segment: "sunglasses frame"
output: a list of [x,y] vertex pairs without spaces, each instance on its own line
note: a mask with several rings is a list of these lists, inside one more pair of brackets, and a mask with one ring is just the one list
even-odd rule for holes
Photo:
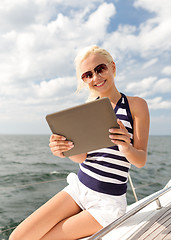
[[[104,74],[106,71],[107,73],[108,67],[108,66],[111,62],[106,63],[108,64],[102,63],[98,65],[92,70],[90,70],[86,72],[81,75],[81,80],[82,78],[83,82],[88,83],[90,83],[92,80],[94,76],[94,74],[100,75],[100,76]],[[98,72],[100,73],[98,73],[96,68],[100,67],[102,64],[105,68],[104,69],[102,68],[104,71],[103,73]],[[86,77],[86,74],[89,74],[87,73],[91,73],[91,77]]]

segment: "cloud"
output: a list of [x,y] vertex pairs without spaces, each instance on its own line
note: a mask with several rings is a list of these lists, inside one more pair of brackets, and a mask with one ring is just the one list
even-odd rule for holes
[[[75,73],[74,64],[73,64],[76,53],[81,46],[87,45],[104,40],[110,18],[115,14],[115,8],[113,4],[108,4],[98,0],[88,1],[91,4],[87,5],[87,1],[77,1],[79,0],[72,1],[73,8],[68,9],[68,1],[60,1],[54,0],[49,2],[48,0],[39,1],[39,0],[34,1],[22,0],[20,2],[7,0],[0,6],[0,22],[3,26],[0,40],[0,62],[1,80],[0,99],[6,101],[9,105],[12,98],[16,105],[20,103],[22,98],[22,104],[31,104],[43,102],[44,98],[55,98],[55,93],[58,96],[70,91],[75,91],[76,87]],[[60,11],[60,7],[65,12]],[[30,20],[28,17],[30,14]],[[66,11],[67,15],[64,14]]]
[[[1,5],[0,12],[3,12],[4,22],[4,27],[0,44],[0,56],[1,86],[0,93],[1,105],[6,104],[3,106],[11,105],[12,100],[14,106],[21,105],[31,106],[41,104],[47,105],[51,102],[63,100],[64,95],[68,97],[68,101],[63,101],[66,105],[60,104],[64,107],[67,106],[67,102],[75,103],[71,96],[71,92],[75,92],[76,86],[76,82],[74,64],[74,58],[79,47],[101,41],[105,38],[105,34],[109,23],[110,17],[115,14],[115,8],[113,4],[102,3],[98,7],[93,4],[100,1],[92,1],[88,7],[85,7],[85,1],[73,1],[80,4],[76,5],[78,9],[69,10],[69,14],[65,15],[57,10],[55,15],[51,8],[59,5],[67,6],[67,1],[30,1],[25,0],[21,1],[10,1],[6,4]],[[24,11],[26,8],[28,13],[32,8],[32,19],[28,20],[26,15],[27,21],[23,20],[24,24],[19,26],[17,18],[20,11]],[[45,19],[41,22],[39,18]],[[43,16],[47,12],[48,16]],[[21,18],[25,19],[21,13]],[[0,14],[0,20],[3,16]],[[87,17],[85,18],[86,13]]]
[[144,69],[148,68],[155,64],[158,60],[158,58],[152,58],[152,59],[146,62],[142,67]]
[[161,78],[163,79],[159,79],[156,83],[153,88],[154,93],[171,93],[171,79],[167,78]]
[[171,77],[171,66],[167,66],[163,68],[162,73],[166,75],[170,75]]
[[153,87],[157,80],[157,78],[155,77],[149,77],[142,80],[143,81],[136,82],[132,82],[127,85],[126,90],[128,92],[129,92],[140,95],[142,97],[149,96],[147,95],[151,94],[152,89],[152,85]]
[[6,0],[8,1],[3,1],[1,2],[0,13],[0,19],[1,25],[0,32],[5,32],[10,31],[10,30],[15,28],[18,31],[20,31],[24,29],[28,27],[26,26],[30,25],[35,22],[35,17],[38,12],[38,10],[34,1],[23,0],[19,1],[16,0],[12,1]]
[[[169,108],[169,99],[171,67],[169,64],[171,44],[171,34],[170,1],[160,0],[136,0],[131,11],[136,11],[141,13],[141,9],[149,13],[148,17],[138,25],[136,21],[131,24],[120,23],[116,25],[116,22],[120,9],[113,3],[118,1],[90,0],[75,0],[71,1],[65,0],[12,0],[14,1],[6,0],[1,3],[0,10],[0,68],[1,76],[0,81],[1,85],[0,92],[0,107],[1,115],[9,119],[17,116],[17,112],[20,117],[33,119],[43,115],[47,112],[53,112],[53,109],[61,109],[84,101],[88,94],[84,92],[78,96],[74,94],[76,86],[74,58],[79,49],[88,45],[97,44],[107,49],[112,55],[116,61],[117,69],[117,75],[116,82],[119,90],[149,99],[150,108],[156,109],[156,104],[161,109]],[[129,16],[125,15],[125,22]]]
[[43,98],[43,99],[55,97],[60,95],[65,95],[66,93],[64,92],[68,89],[72,88],[74,92],[74,89],[76,85],[76,78],[72,77],[66,77],[64,78],[53,79],[49,81],[43,81],[38,84],[33,85],[33,90],[35,94],[38,98]]
[[171,109],[171,101],[166,101],[161,98],[163,97],[155,97],[157,98],[149,99],[148,98],[147,102],[149,106],[150,109],[156,109],[154,110],[159,109]]
[[21,1],[16,0],[10,1],[11,0],[6,0],[1,2],[0,11],[0,21],[2,25],[1,27],[1,31],[8,31],[14,28],[18,31],[22,31],[30,25],[33,24],[40,24],[45,25],[51,21],[56,18],[56,17],[60,12],[64,12],[65,15],[70,15],[70,16],[76,12],[80,11],[80,13],[86,10],[87,11],[94,9],[96,6],[96,4],[101,4],[105,1],[101,0],[81,0],[83,1],[75,0],[71,1],[65,0],[50,0],[52,1],[46,0],[19,0]]
[[154,60],[159,54],[165,53],[169,50],[170,52],[171,46],[171,27],[170,29],[171,21],[170,15],[171,7],[171,3],[166,0],[163,2],[162,0],[152,1],[154,0],[147,1],[149,0],[138,0],[133,2],[136,9],[142,9],[154,13],[151,17],[142,23],[138,26],[121,24],[118,27],[117,31],[112,32],[107,35],[108,42],[103,45],[110,48],[117,56],[119,53],[119,57],[129,56],[130,52],[136,54],[140,54],[141,57],[146,59],[151,57],[152,55]]
[[142,80],[143,81],[136,82],[132,82],[127,85],[126,90],[126,91],[130,92],[134,94],[137,94],[142,97],[146,97],[150,95],[165,93],[170,93],[171,91],[171,79],[167,78],[157,79],[157,77],[149,77]]
[[135,0],[134,2],[134,6],[138,8],[139,7],[143,8],[151,12],[154,12],[155,13],[162,18],[166,18],[170,17],[170,14],[171,2],[167,0],[156,0],[155,2],[152,0]]
[[[61,13],[58,13],[55,18],[46,24],[38,23],[36,21],[32,22],[27,22],[27,28],[24,28],[21,32],[10,24],[12,30],[8,31],[2,35],[2,41],[0,42],[1,48],[1,54],[0,59],[2,64],[0,68],[4,77],[5,81],[23,81],[23,79],[26,81],[41,79],[53,78],[57,76],[62,76],[71,74],[75,74],[73,62],[76,51],[80,47],[104,40],[110,17],[115,14],[115,8],[113,4],[103,3],[92,12],[91,13],[92,8],[87,8],[82,14],[78,11],[68,16]],[[21,7],[26,8],[28,3],[27,1],[23,1]],[[18,4],[10,6],[8,11],[13,11],[14,6],[17,8]],[[85,18],[85,13],[89,12],[87,20]],[[50,1],[44,1],[45,6]],[[9,15],[5,16],[9,21]],[[6,29],[7,24],[3,25]],[[34,2],[34,7],[36,7],[36,3]],[[26,12],[29,12],[29,6]],[[56,3],[59,1],[54,1],[52,2]],[[25,2],[25,7],[22,6]],[[38,0],[37,3],[41,4]],[[18,26],[17,22],[15,26]]]
[[142,8],[146,10],[156,14],[157,15],[148,20],[140,26],[140,47],[142,46],[144,53],[141,54],[144,56],[148,56],[151,52],[155,57],[155,51],[157,51],[156,53],[161,53],[161,51],[167,51],[167,49],[171,47],[171,44],[169,40],[171,37],[171,30],[169,26],[170,26],[171,22],[170,14],[171,8],[171,2],[164,0],[165,1],[158,0],[154,2],[153,0],[138,0],[134,2],[134,6],[138,8]]
[[76,90],[76,84],[77,82],[75,77],[63,77],[65,78],[60,78],[52,79],[48,81],[40,81],[42,82],[35,84],[37,83],[32,82],[28,84],[25,84],[25,86],[5,85],[3,85],[0,90],[0,95],[5,99],[9,101],[13,101],[15,103],[22,101],[22,104],[34,104],[41,103],[45,104],[53,99],[59,99],[63,97],[64,96],[72,94],[69,92],[75,92]]

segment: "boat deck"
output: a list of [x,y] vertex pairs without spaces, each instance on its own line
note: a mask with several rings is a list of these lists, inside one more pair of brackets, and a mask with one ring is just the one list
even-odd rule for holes
[[171,239],[171,203],[169,206],[162,208],[160,209],[162,210],[158,210],[159,212],[154,216],[144,225],[134,234],[130,237],[129,236],[128,240],[138,240],[136,239],[143,240],[149,240],[153,239],[156,240],[160,240],[164,239],[167,240]]
[[134,203],[127,207],[127,211],[126,214],[122,216],[118,219],[92,236],[87,238],[82,238],[89,240],[171,240],[171,179],[165,187],[165,188],[149,196]]
[[[161,204],[161,208],[158,208],[156,201],[151,203],[136,214],[131,217],[119,226],[114,229],[101,239],[106,240],[114,240],[112,239],[119,240],[160,240],[164,239],[165,240],[171,240],[171,201],[170,203],[171,195],[171,191],[165,194],[159,198]],[[137,203],[135,203],[128,207],[128,210],[134,208],[137,204],[141,202],[141,200]]]

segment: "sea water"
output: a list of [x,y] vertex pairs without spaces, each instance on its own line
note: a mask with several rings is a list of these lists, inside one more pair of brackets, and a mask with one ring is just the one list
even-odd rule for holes
[[[13,228],[15,227],[24,219],[67,185],[66,178],[71,171],[77,173],[79,166],[78,164],[73,162],[67,158],[61,159],[52,155],[49,146],[49,136],[45,135],[1,135],[0,138],[0,240],[7,240]],[[132,166],[130,171],[131,177],[137,194],[138,200],[163,188],[171,177],[171,136],[150,136],[148,147],[148,158],[146,166],[140,169]],[[130,204],[135,201],[130,185],[128,184],[127,200],[129,205]]]

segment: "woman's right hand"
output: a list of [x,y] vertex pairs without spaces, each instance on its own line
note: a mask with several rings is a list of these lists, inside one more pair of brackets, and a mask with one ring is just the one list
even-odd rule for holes
[[67,141],[65,137],[60,135],[54,134],[52,134],[50,138],[50,142],[49,146],[53,154],[53,155],[57,156],[61,158],[65,158],[65,155],[64,157],[63,152],[67,151],[73,148],[74,146],[73,142],[69,141]]

